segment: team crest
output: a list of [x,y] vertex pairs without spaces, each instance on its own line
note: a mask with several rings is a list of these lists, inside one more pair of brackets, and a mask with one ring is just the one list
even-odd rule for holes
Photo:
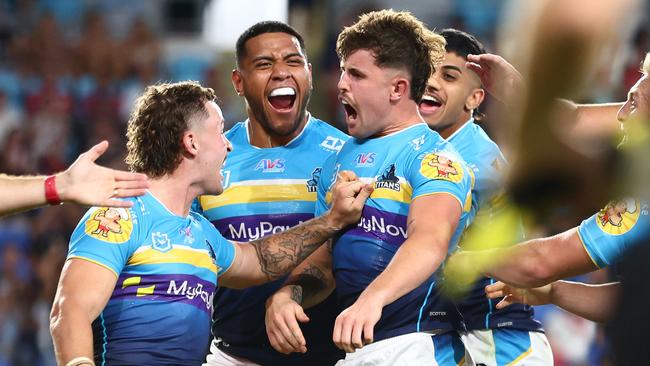
[[396,167],[394,163],[385,170],[383,174],[376,179],[375,186],[376,189],[387,188],[399,192],[401,187],[400,188],[399,177],[395,175]]
[[133,223],[129,211],[123,208],[112,208],[105,207],[96,209],[85,223],[85,233],[94,238],[105,242],[114,243],[121,243],[125,242],[129,239],[133,229]]
[[312,171],[311,175],[311,179],[307,180],[306,184],[308,192],[316,192],[318,183],[322,169],[321,167],[317,167]]
[[162,252],[166,252],[173,248],[170,240],[167,234],[165,233],[158,232],[154,232],[151,237],[152,239],[152,248],[158,251]]
[[434,153],[429,153],[423,158],[420,169],[420,173],[427,178],[445,180],[457,183],[461,181],[463,177],[463,169],[460,163],[452,160],[445,156]]
[[606,233],[613,235],[621,235],[626,233],[632,229],[638,220],[640,213],[640,202],[632,199],[624,199],[610,202],[597,214],[596,221],[599,228]]

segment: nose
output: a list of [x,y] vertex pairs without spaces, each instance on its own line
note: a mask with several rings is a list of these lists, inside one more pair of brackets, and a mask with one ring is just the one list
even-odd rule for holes
[[631,102],[628,100],[619,110],[617,114],[617,117],[618,121],[623,122],[629,117],[631,105]]
[[341,71],[341,74],[339,80],[337,84],[337,89],[338,87],[339,92],[343,92],[348,90],[348,83],[346,75],[347,75],[345,71]]
[[278,80],[282,80],[288,78],[290,75],[289,69],[287,65],[285,63],[281,62],[275,62],[273,68],[271,77],[274,79]]

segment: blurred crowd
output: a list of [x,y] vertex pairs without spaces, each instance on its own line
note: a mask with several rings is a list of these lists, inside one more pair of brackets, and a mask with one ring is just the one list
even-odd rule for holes
[[[0,161],[0,172],[11,174],[51,173],[64,169],[81,152],[104,138],[112,144],[100,163],[124,170],[124,130],[134,99],[147,85],[160,80],[176,81],[190,76],[215,89],[222,100],[227,122],[235,122],[244,115],[243,105],[232,91],[229,78],[232,55],[215,54],[211,61],[174,63],[165,51],[166,33],[160,23],[148,17],[151,8],[156,8],[155,2],[48,0],[0,0],[0,147],[3,152]],[[0,366],[17,365],[55,365],[49,332],[49,312],[61,268],[65,259],[69,236],[85,209],[71,205],[29,212],[0,220]],[[385,4],[369,5],[365,2],[354,2],[325,22],[301,22],[301,18],[313,16],[324,9],[336,11],[318,1],[290,1],[290,22],[307,35],[307,47],[315,73],[315,87],[311,110],[321,118],[339,126],[341,112],[336,99],[335,83],[339,76],[333,42],[341,27],[353,21],[357,14]],[[557,365],[607,365],[610,359],[602,327],[550,307],[543,307],[537,310],[553,347]],[[600,73],[592,94],[586,101],[618,101],[637,79],[639,62],[650,48],[649,28],[640,28],[635,32],[619,58]],[[421,17],[427,24],[436,24],[438,28],[452,26],[475,33],[492,51],[498,50],[495,31],[499,7],[481,12],[484,7],[477,1],[457,1],[433,18]],[[559,222],[535,234],[547,235],[575,226],[575,222]],[[583,280],[602,283],[609,274],[598,272]],[[317,42],[316,33],[324,38]]]

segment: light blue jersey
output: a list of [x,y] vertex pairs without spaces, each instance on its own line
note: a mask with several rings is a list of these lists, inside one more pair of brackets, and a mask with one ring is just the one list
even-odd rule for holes
[[[352,139],[347,142],[335,160],[325,166],[319,188],[317,216],[327,210],[327,195],[340,170],[353,170],[361,180],[374,183],[375,189],[365,204],[359,224],[341,234],[335,241],[333,251],[333,268],[337,290],[343,310],[353,304],[361,293],[386,267],[407,237],[407,220],[410,204],[419,197],[435,194],[449,194],[455,198],[462,211],[460,220],[449,245],[449,250],[453,251],[469,217],[471,206],[471,173],[455,150],[435,132],[430,130],[426,124],[421,123],[387,136],[369,139]],[[381,318],[375,326],[374,341],[410,333],[435,329],[452,329],[452,321],[458,320],[458,314],[452,303],[446,302],[434,287],[436,278],[434,274],[424,283],[394,302],[384,307]]]
[[[199,201],[203,213],[225,237],[232,240],[245,242],[282,231],[314,217],[317,184],[324,161],[338,152],[349,137],[323,121],[310,117],[302,132],[286,145],[272,148],[258,148],[249,143],[249,121],[238,123],[225,134],[233,146],[233,150],[228,156],[223,171],[225,191],[219,196],[202,196]],[[283,355],[274,350],[269,344],[264,325],[265,301],[282,286],[285,278],[270,283],[241,290],[218,288],[214,299],[215,309],[212,333],[221,340],[219,346],[229,354],[245,358],[260,364],[305,365],[332,364],[343,356],[331,341],[331,331],[336,314],[335,297],[307,311],[311,321],[303,326],[303,332],[309,345],[307,354]]]
[[[492,141],[482,128],[471,119],[446,139],[451,143],[474,173],[475,179],[474,187],[472,191],[472,216],[482,216],[487,219],[502,209],[504,204],[505,191],[503,176],[507,163],[497,144]],[[500,310],[494,309],[497,301],[486,298],[484,289],[486,285],[493,283],[494,279],[482,278],[476,284],[464,300],[457,305],[462,314],[465,325],[468,330],[509,328],[530,331],[541,331],[541,324],[533,319],[534,311],[531,306],[520,304],[514,304]],[[482,222],[487,220],[478,220]]]
[[208,345],[212,301],[218,276],[229,269],[234,259],[235,246],[222,237],[206,219],[193,211],[186,217],[175,216],[151,194],[131,199],[134,203],[132,209],[91,208],[81,220],[71,237],[68,258],[78,258],[98,264],[112,271],[117,278],[116,286],[105,308],[93,324],[95,363],[99,365],[180,365],[201,365]]
[[585,249],[596,266],[602,268],[614,263],[630,248],[648,238],[650,234],[650,223],[648,203],[632,199],[625,199],[610,202],[596,214],[582,222],[578,229],[578,234],[583,244]]

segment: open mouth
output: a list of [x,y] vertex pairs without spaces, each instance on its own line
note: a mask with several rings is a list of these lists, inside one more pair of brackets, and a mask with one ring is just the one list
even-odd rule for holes
[[424,114],[430,114],[436,112],[442,105],[438,98],[435,97],[430,95],[424,95],[419,105],[420,112]]
[[290,111],[293,107],[295,103],[296,97],[296,92],[293,88],[289,87],[280,87],[272,90],[268,97],[268,101],[274,109],[281,112],[285,112]]
[[356,119],[357,115],[357,112],[355,108],[354,108],[344,100],[341,101],[345,111],[346,115],[347,118],[352,119]]

